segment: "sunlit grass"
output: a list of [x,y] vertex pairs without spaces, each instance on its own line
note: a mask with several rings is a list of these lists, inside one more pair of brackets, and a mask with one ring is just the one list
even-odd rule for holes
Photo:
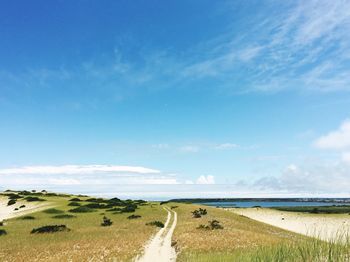
[[[154,220],[165,221],[166,217],[166,212],[157,204],[139,206],[136,210],[134,214],[142,216],[138,219],[126,219],[131,213],[125,213],[113,214],[102,209],[89,213],[74,213],[75,217],[68,219],[64,215],[74,214],[67,211],[73,207],[68,206],[70,197],[46,197],[45,199],[53,205],[50,211],[43,211],[30,214],[36,219],[26,220],[20,218],[8,219],[3,227],[7,231],[7,235],[1,236],[0,241],[0,261],[103,261],[105,260],[126,261],[130,260],[143,250],[143,247],[148,240],[158,229],[154,227],[146,226],[146,223]],[[47,225],[61,225],[65,225],[72,231],[66,232],[49,233],[39,234],[30,234],[32,229]],[[101,227],[103,213],[114,222],[110,227]],[[64,211],[59,213],[57,210]]]

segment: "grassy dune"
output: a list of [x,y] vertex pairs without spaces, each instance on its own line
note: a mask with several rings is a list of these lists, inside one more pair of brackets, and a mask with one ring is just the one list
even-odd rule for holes
[[[103,209],[99,209],[90,213],[75,213],[67,212],[75,206],[68,206],[70,197],[42,197],[47,201],[51,203],[57,211],[43,211],[30,214],[35,219],[22,219],[22,217],[7,220],[2,228],[6,229],[7,235],[0,237],[1,246],[0,251],[0,261],[103,261],[108,260],[125,261],[129,260],[141,251],[145,243],[158,229],[155,227],[144,225],[148,222],[155,220],[165,221],[166,213],[158,204],[149,204],[144,206],[140,206],[134,213],[120,213],[114,214]],[[62,223],[72,230],[68,232],[63,232],[39,234],[30,234],[32,229],[47,225],[61,225]],[[113,224],[107,227],[101,227],[103,213],[112,220]],[[76,216],[73,218],[53,218],[53,216],[69,215],[67,214]],[[142,215],[140,219],[126,219],[132,214]]]
[[335,206],[319,206],[315,207],[309,206],[289,207],[273,207],[272,209],[280,210],[281,211],[300,212],[308,213],[321,214],[346,214],[346,213],[350,214],[350,205],[341,205],[337,206],[333,205]]
[[[289,243],[307,239],[300,235],[276,228],[221,209],[209,207],[198,206],[190,204],[172,204],[179,207],[175,209],[178,213],[178,224],[174,234],[174,239],[176,242],[176,247],[179,253],[178,260],[181,261],[240,261],[238,260],[231,260],[238,256],[241,252],[248,252],[255,250],[259,247],[271,247],[280,245],[282,243]],[[197,229],[202,224],[208,224],[208,221],[217,219],[224,229],[210,230]],[[200,208],[207,208],[208,214],[199,218],[193,218],[191,211]]]

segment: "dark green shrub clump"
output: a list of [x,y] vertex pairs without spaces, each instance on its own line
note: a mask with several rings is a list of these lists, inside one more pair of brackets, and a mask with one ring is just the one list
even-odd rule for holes
[[76,202],[83,201],[81,199],[77,198],[73,198],[68,201],[74,202]]
[[208,225],[204,225],[202,224],[198,227],[196,228],[201,229],[212,230],[219,229],[223,229],[223,227],[224,226],[220,225],[220,222],[216,220],[210,220],[212,221],[208,221]]
[[52,218],[61,219],[65,219],[76,218],[76,216],[68,214],[60,214],[62,215],[57,215],[52,217]]
[[101,226],[110,226],[114,223],[112,221],[105,216],[103,218],[103,223],[102,221]]
[[96,210],[85,206],[82,206],[69,210],[69,212],[76,213],[82,213],[95,212]]
[[38,233],[52,233],[59,232],[70,231],[70,229],[65,226],[67,225],[48,225],[46,226],[41,227],[37,228],[34,228],[31,232],[31,234]]
[[123,213],[128,213],[135,212],[136,208],[137,207],[133,206],[129,205],[131,206],[127,206],[121,209],[120,211]]
[[24,205],[22,205],[18,208],[25,208],[27,206]]
[[202,216],[207,214],[207,210],[205,209],[200,208],[197,210],[195,210],[191,212],[194,218],[198,218],[202,217]]
[[139,215],[133,215],[135,214],[128,216],[127,219],[137,219],[142,217]]
[[42,212],[49,214],[61,214],[65,212],[63,211],[58,209],[52,208],[45,210]]
[[67,205],[69,206],[81,206],[81,204],[77,202],[72,202]]
[[0,229],[0,237],[2,235],[6,235],[7,234],[6,230],[2,229]]
[[99,203],[89,203],[91,204],[86,204],[85,207],[86,207],[94,209],[102,209],[107,207],[107,205]]
[[146,225],[155,226],[162,228],[164,228],[164,223],[163,223],[160,221],[154,221],[146,223]]
[[5,224],[2,222],[0,222],[0,226],[3,226]]
[[9,200],[7,204],[8,206],[16,204],[16,200],[14,199],[10,199],[12,200]]
[[44,199],[37,197],[36,197],[29,196],[24,199],[28,202],[46,201]]
[[27,215],[29,216],[24,216],[19,218],[19,219],[24,220],[33,220],[36,218],[32,216]]

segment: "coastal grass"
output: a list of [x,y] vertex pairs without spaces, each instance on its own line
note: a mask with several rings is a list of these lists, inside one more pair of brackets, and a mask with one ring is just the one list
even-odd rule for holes
[[[39,196],[49,205],[46,210],[29,214],[36,219],[21,219],[21,217],[6,220],[2,228],[7,234],[1,235],[0,261],[129,261],[142,251],[145,244],[159,229],[155,227],[146,226],[146,223],[153,221],[160,221],[165,222],[167,214],[158,203],[151,203],[139,205],[136,210],[135,214],[141,216],[137,219],[128,219],[131,213],[125,213],[109,214],[108,218],[114,223],[107,227],[101,227],[103,216],[105,209],[100,209],[99,212],[75,213],[73,218],[69,219],[73,214],[69,211],[73,207],[68,205],[72,196]],[[33,229],[56,225],[63,225],[71,230],[55,231],[50,233],[42,234],[31,234]],[[88,204],[87,197],[83,197],[79,196],[82,204]]]
[[187,257],[187,261],[216,262],[236,261],[245,262],[302,262],[312,262],[316,261],[329,262],[345,262],[350,261],[350,242],[348,237],[346,242],[338,240],[340,241],[325,242],[314,238],[295,242],[296,241],[286,242],[272,246],[261,246],[248,250],[237,250],[236,252],[228,253],[219,253],[215,252],[211,253],[193,253]]
[[[253,220],[222,209],[210,207],[205,207],[208,213],[200,217],[193,217],[193,211],[204,207],[198,205],[177,203],[178,223],[173,236],[173,243],[178,253],[178,261],[241,261],[239,260],[231,260],[241,252],[248,253],[259,248],[277,247],[282,244],[285,245],[307,239],[307,237],[287,231],[262,223]],[[223,228],[222,229],[202,230],[200,226],[214,220],[218,221]]]
[[350,205],[334,205],[330,206],[299,206],[279,207],[272,207],[271,209],[279,210],[280,211],[299,212],[305,213],[322,214],[346,214],[346,213],[350,214]]

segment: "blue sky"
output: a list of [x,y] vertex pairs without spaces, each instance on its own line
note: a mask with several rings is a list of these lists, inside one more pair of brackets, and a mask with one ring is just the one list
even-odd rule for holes
[[53,190],[134,197],[221,196],[275,196],[334,195],[349,196],[350,176],[350,45],[350,1],[206,1],[3,1],[0,11],[0,187],[5,188],[48,188]]

